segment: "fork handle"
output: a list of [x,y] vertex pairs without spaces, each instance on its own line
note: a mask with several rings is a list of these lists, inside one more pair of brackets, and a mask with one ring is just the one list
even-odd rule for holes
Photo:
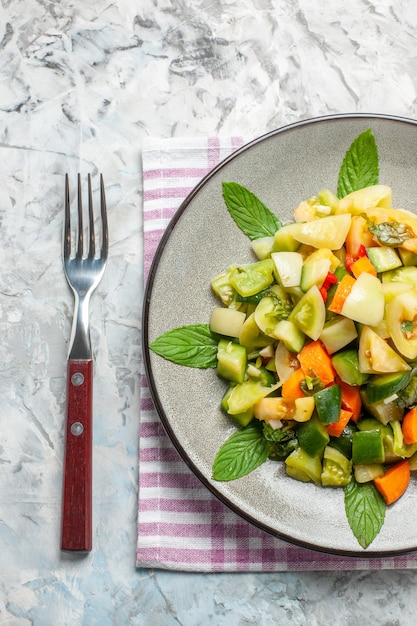
[[89,552],[92,547],[92,368],[92,360],[69,359],[67,365],[67,414],[65,444],[61,546],[61,550],[68,551]]

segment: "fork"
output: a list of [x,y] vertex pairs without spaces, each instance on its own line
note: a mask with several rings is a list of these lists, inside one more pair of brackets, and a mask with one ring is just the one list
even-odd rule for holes
[[103,178],[100,174],[101,226],[101,249],[97,256],[91,180],[90,173],[88,177],[88,250],[85,250],[82,200],[81,177],[78,173],[78,216],[76,250],[72,253],[69,179],[66,173],[65,182],[65,208],[63,250],[63,261],[66,278],[74,294],[74,313],[67,364],[67,399],[62,512],[61,550],[66,551],[89,552],[92,547],[92,410],[93,364],[89,326],[89,302],[92,294],[103,276],[108,256],[108,234],[107,213]]

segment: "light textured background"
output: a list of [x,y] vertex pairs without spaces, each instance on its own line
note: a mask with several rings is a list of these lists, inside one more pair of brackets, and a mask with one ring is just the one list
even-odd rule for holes
[[[416,572],[197,575],[135,570],[138,408],[141,289],[141,146],[145,136],[165,137],[216,134],[258,135],[290,122],[330,113],[363,111],[416,117],[417,5],[411,0],[353,0],[343,5],[327,0],[161,0],[67,1],[4,0],[0,7],[0,362],[0,624],[15,626],[72,625],[134,625],[159,626],[208,624],[242,626],[282,624],[309,625],[357,623],[360,619],[383,626],[413,624],[417,605],[414,592]],[[73,179],[78,171],[102,172],[106,183],[112,241],[108,268],[92,305],[93,341],[97,359],[96,378],[94,554],[84,559],[59,554],[59,536],[66,350],[73,302],[61,269],[60,256],[64,172],[68,171]]]

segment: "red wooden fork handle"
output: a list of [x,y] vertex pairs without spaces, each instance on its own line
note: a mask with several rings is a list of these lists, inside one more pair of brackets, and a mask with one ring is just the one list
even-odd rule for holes
[[92,547],[92,360],[70,360],[67,365],[67,413],[63,489],[61,549],[65,551],[89,552]]

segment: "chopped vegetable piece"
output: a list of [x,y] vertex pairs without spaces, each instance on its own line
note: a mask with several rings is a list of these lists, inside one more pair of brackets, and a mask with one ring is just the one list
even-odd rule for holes
[[384,316],[385,306],[385,301],[381,281],[376,277],[366,272],[359,275],[345,299],[341,312],[341,314],[357,322],[371,326],[377,326],[382,320]]
[[383,476],[378,477],[374,479],[374,484],[383,497],[388,506],[398,500],[403,495],[406,490],[410,480],[410,465],[407,459],[401,461],[388,469]]
[[301,448],[298,448],[291,453],[285,460],[287,474],[297,480],[304,482],[313,482],[316,484],[321,484],[321,479],[322,467],[321,460],[319,455],[311,456],[306,451]]
[[313,285],[300,299],[295,306],[288,319],[293,322],[299,329],[309,337],[314,340],[318,339],[324,326],[326,314],[325,306],[319,290],[317,286]]
[[306,344],[298,355],[298,359],[305,376],[315,377],[319,378],[323,385],[326,386],[334,381],[336,373],[329,355],[321,342],[318,340]]
[[352,458],[354,465],[359,464],[383,463],[385,459],[383,443],[381,432],[378,430],[368,430],[364,431],[359,431],[354,433],[352,439]]
[[256,402],[254,406],[254,413],[256,418],[261,421],[280,420],[292,420],[295,412],[295,401],[292,399],[280,397],[265,397]]
[[300,386],[300,383],[305,380],[305,375],[303,369],[300,367],[292,373],[282,385],[282,396],[286,398],[291,398],[293,399],[305,397],[305,395]]
[[412,407],[405,415],[402,422],[402,429],[404,442],[407,444],[413,444],[417,443],[417,407]]
[[350,269],[355,277],[357,279],[361,273],[366,272],[374,276],[377,276],[377,271],[374,266],[370,260],[367,256],[363,256],[354,261],[351,266]]
[[220,340],[218,344],[217,361],[217,372],[221,377],[236,383],[242,383],[245,375],[247,363],[247,353],[245,347],[227,340]]
[[346,426],[349,422],[352,417],[352,412],[347,410],[341,409],[339,415],[339,420],[336,422],[328,424],[327,429],[328,434],[332,437],[340,437],[344,430]]
[[324,424],[323,425],[316,415],[313,415],[311,419],[301,424],[298,430],[298,439],[301,447],[306,453],[312,457],[321,454],[325,447],[330,442],[330,437]]
[[351,419],[355,422],[357,422],[361,413],[362,405],[362,401],[359,387],[350,385],[343,381],[338,378],[337,377],[336,382],[340,385],[342,398],[342,408],[347,412],[351,412]]
[[330,446],[326,446],[323,457],[323,469],[321,477],[321,482],[324,487],[338,487],[345,486],[350,483],[352,476],[352,462],[344,456],[340,451]]
[[339,385],[335,384],[324,388],[314,394],[314,399],[318,415],[321,422],[328,425],[339,421],[340,416],[341,406],[341,390]]
[[335,293],[331,303],[328,309],[334,313],[339,314],[341,313],[347,297],[350,293],[355,283],[355,279],[349,274],[345,274],[338,285]]

